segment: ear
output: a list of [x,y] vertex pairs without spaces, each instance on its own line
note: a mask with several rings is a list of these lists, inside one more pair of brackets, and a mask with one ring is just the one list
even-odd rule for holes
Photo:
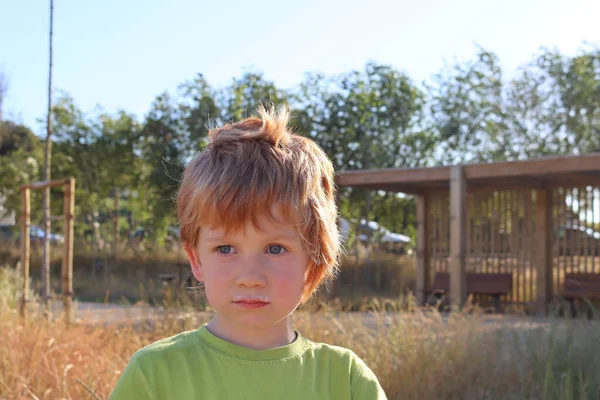
[[188,257],[193,274],[197,281],[202,282],[204,281],[204,276],[202,267],[199,256],[199,252],[197,250],[187,246],[184,249]]

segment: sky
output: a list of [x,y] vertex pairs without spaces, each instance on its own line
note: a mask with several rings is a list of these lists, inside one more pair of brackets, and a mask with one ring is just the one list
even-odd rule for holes
[[[362,68],[369,61],[387,64],[407,73],[417,83],[428,80],[447,63],[473,58],[479,46],[498,54],[506,75],[514,74],[519,66],[530,61],[541,47],[556,49],[567,55],[575,55],[587,43],[600,45],[600,30],[597,17],[600,13],[600,0],[510,0],[500,1],[458,0],[450,1],[436,0],[406,1],[362,0],[244,1],[238,0],[205,2],[186,0],[55,0],[53,90],[67,92],[84,112],[91,112],[98,105],[111,114],[121,108],[142,118],[157,95],[166,90],[173,92],[178,85],[200,73],[215,87],[225,86],[248,70],[263,72],[266,78],[284,89],[299,85],[307,72],[319,72],[331,75]],[[29,125],[39,136],[45,136],[43,120],[47,109],[49,1],[19,0],[0,0],[0,69],[9,79],[3,116]]]

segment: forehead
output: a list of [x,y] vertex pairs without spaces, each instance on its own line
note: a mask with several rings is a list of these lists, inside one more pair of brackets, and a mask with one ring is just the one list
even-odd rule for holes
[[256,216],[239,224],[234,228],[226,229],[224,225],[206,225],[201,227],[200,232],[200,236],[206,239],[220,238],[225,236],[236,235],[243,235],[253,237],[266,235],[274,237],[280,237],[295,238],[299,236],[299,232],[294,224],[284,218],[281,214],[273,213],[273,215],[263,214]]

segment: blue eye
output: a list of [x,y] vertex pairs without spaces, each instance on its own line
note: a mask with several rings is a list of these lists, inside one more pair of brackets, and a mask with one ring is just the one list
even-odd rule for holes
[[232,248],[231,246],[227,245],[222,245],[224,246],[219,246],[216,248],[219,253],[225,255],[231,254],[233,249]]
[[271,245],[268,247],[269,253],[277,255],[280,254],[286,250],[281,246],[279,245]]

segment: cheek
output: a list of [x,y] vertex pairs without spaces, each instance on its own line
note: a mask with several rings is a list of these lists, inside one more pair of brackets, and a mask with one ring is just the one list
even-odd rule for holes
[[212,268],[210,266],[204,268],[204,283],[206,294],[210,301],[218,301],[218,299],[227,295],[227,289],[230,285],[232,278],[228,273],[226,268]]
[[221,286],[226,284],[232,279],[226,268],[206,268],[205,271],[205,283],[208,283],[210,285]]
[[295,297],[303,291],[305,279],[305,270],[301,267],[296,268],[283,268],[279,269],[272,275],[271,279],[273,284],[273,288],[279,296],[284,296],[286,297],[291,296]]

